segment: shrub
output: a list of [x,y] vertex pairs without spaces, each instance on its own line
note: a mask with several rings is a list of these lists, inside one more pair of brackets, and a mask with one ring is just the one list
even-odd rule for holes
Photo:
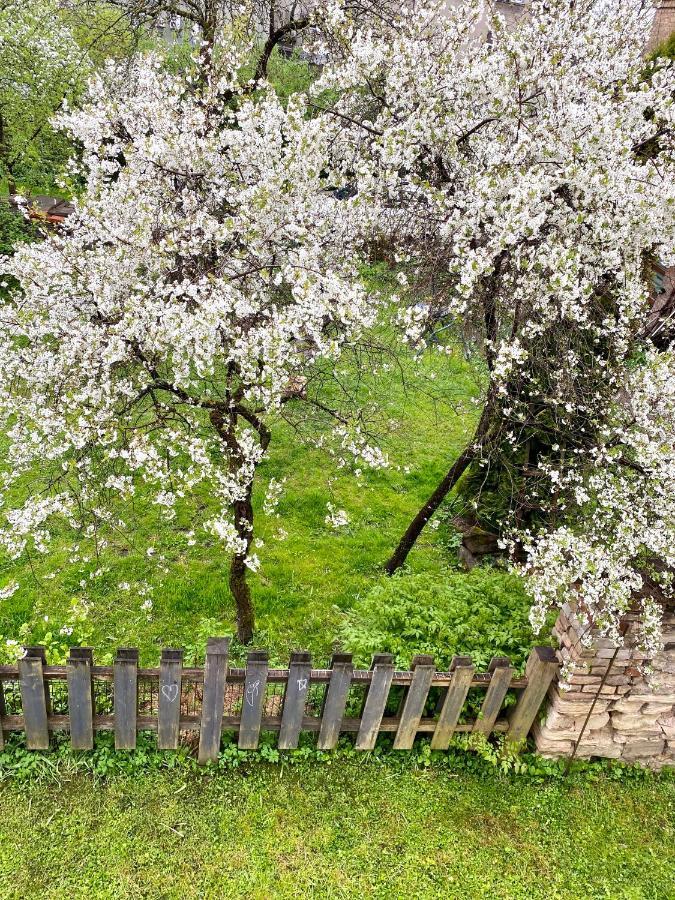
[[508,656],[515,668],[522,669],[535,639],[528,621],[530,602],[518,577],[507,572],[477,567],[468,574],[448,570],[440,573],[402,574],[384,580],[372,589],[355,607],[341,628],[341,637],[346,649],[353,652],[358,664],[368,664],[374,652],[391,652],[398,668],[407,668],[416,653],[434,654],[437,668],[447,670],[454,655],[470,655],[479,671],[485,671],[492,657],[497,655]]
[[33,240],[36,236],[36,227],[31,223],[27,221],[19,214],[10,208],[8,197],[0,196],[0,255],[10,255],[13,251],[14,245],[19,242]]

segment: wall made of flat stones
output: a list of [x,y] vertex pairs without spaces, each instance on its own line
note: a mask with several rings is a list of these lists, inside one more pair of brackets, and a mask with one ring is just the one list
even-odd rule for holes
[[[533,733],[538,752],[547,756],[570,756],[592,706],[592,712],[576,751],[577,758],[602,757],[640,763],[655,768],[675,764],[675,615],[667,615],[664,625],[664,650],[649,661],[634,647],[635,622],[629,620],[625,643],[611,663],[616,648],[608,641],[597,637],[589,649],[581,644],[583,627],[575,615],[573,604],[565,604],[552,632],[559,643],[558,654],[561,664],[572,661],[576,666],[566,691],[558,680],[551,685],[544,717],[534,728]],[[649,675],[642,674],[647,664],[651,670]]]

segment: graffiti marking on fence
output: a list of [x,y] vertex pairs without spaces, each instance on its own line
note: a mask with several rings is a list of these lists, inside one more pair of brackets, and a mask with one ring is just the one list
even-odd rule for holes
[[172,685],[163,684],[161,690],[162,694],[168,702],[173,703],[177,699],[179,692],[177,684],[170,684]]
[[246,690],[246,702],[252,707],[254,706],[254,702],[258,695],[261,681],[257,680],[247,685]]

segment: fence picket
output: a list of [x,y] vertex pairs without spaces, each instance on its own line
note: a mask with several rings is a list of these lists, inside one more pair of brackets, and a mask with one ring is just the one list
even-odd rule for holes
[[453,674],[453,679],[445,695],[431,743],[431,749],[446,750],[448,747],[456,726],[470,686],[475,669],[469,656],[455,656],[452,661],[450,670]]
[[198,759],[200,764],[217,760],[219,755],[224,709],[224,699],[230,638],[209,638],[207,645],[204,673],[204,683],[199,744]]
[[534,721],[550,685],[558,670],[559,664],[554,650],[549,647],[535,647],[530,654],[526,667],[526,673],[528,680],[527,686],[523,691],[509,717],[509,729],[507,733],[507,741],[512,744],[517,743],[525,739]]
[[134,648],[119,648],[114,664],[114,688],[115,748],[127,750],[136,748],[138,703],[138,667],[139,651]]
[[1,680],[0,683],[0,750],[4,750],[4,737],[3,720],[6,714],[6,707],[4,694],[4,690],[3,685]]
[[[25,647],[25,656],[30,657],[38,657],[42,660],[43,668],[47,665],[46,651],[44,646],[38,645]],[[48,719],[52,714],[52,707],[50,689],[47,680],[43,678],[43,689],[45,697],[45,705]]]
[[162,650],[160,665],[158,707],[158,737],[157,741],[158,749],[163,750],[177,749],[179,740],[182,685],[183,651],[179,649],[166,649]]
[[44,649],[31,647],[26,649],[26,654],[18,663],[26,743],[28,749],[49,749],[48,710],[43,673]]
[[296,749],[304,715],[307,694],[309,689],[311,672],[311,655],[305,651],[294,651],[291,655],[288,679],[284,698],[281,724],[278,743],[278,749]]
[[394,673],[393,658],[392,654],[375,654],[371,663],[372,679],[366,695],[356,742],[356,750],[372,750],[375,746],[381,723],[385,710]]
[[334,654],[331,660],[331,677],[326,694],[322,714],[321,726],[317,742],[317,748],[321,750],[334,749],[338,741],[353,672],[352,654]]
[[242,749],[249,749],[254,750],[258,748],[260,730],[266,696],[269,663],[267,651],[258,650],[249,652],[247,657],[242,709],[238,740],[238,747]]
[[513,672],[509,659],[505,657],[493,657],[488,670],[492,675],[480,713],[473,727],[473,731],[488,736],[492,731],[502,706],[505,697],[510,685]]
[[404,701],[399,724],[394,741],[393,749],[398,750],[411,749],[413,745],[424,709],[435,671],[433,656],[421,655],[414,657],[411,668],[413,672],[412,681]]
[[88,750],[93,748],[94,740],[94,718],[93,663],[93,652],[91,648],[79,647],[72,647],[67,662],[68,707],[69,711],[71,744],[72,748],[76,750]]

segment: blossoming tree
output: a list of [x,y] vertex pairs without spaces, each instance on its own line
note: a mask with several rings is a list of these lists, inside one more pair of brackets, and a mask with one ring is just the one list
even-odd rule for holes
[[[229,38],[216,51],[201,50],[185,73],[171,75],[156,56],[143,57],[123,79],[113,67],[92,81],[84,109],[63,115],[61,122],[82,145],[86,190],[65,230],[19,250],[3,266],[21,285],[0,311],[0,407],[9,438],[9,469],[2,477],[6,524],[1,537],[15,556],[28,545],[46,549],[51,523],[60,519],[91,538],[126,526],[119,505],[130,500],[142,481],[170,521],[177,503],[191,491],[207,492],[216,508],[204,524],[231,557],[229,584],[236,602],[238,637],[249,642],[255,624],[246,571],[259,565],[253,544],[253,481],[271,439],[270,421],[285,403],[304,397],[304,374],[318,361],[336,360],[344,346],[372,322],[374,311],[352,268],[358,202],[336,200],[323,171],[333,133],[328,120],[309,117],[302,97],[292,98],[285,109],[264,81],[255,93],[238,79],[251,47]],[[17,503],[11,487],[28,470],[33,474],[30,493]],[[339,416],[338,427],[349,432],[349,421]]]
[[[319,0],[200,0],[108,0],[109,4],[124,11],[130,22],[172,26],[184,35],[189,28],[194,37],[208,47],[214,46],[223,27],[233,27],[241,34],[247,35],[255,46],[253,73],[254,81],[265,78],[270,58],[275,49],[283,45],[293,44],[298,35],[306,31],[330,36],[331,5]],[[399,0],[338,0],[337,9],[340,16],[347,14],[351,21],[360,21],[378,27],[392,17],[400,6]]]
[[[608,470],[606,444],[620,388],[636,385],[631,407],[644,403],[649,380],[629,376],[641,346],[641,329],[648,306],[648,264],[651,253],[675,263],[674,69],[664,61],[653,63],[647,79],[643,50],[651,15],[639,1],[535,2],[512,31],[488,3],[468,2],[451,11],[434,2],[411,3],[381,29],[363,28],[335,10],[337,63],[326,70],[316,89],[332,88],[338,96],[333,112],[344,124],[339,154],[353,166],[357,190],[379,204],[381,232],[397,251],[402,283],[410,282],[410,299],[400,318],[408,340],[418,344],[440,316],[484,362],[486,388],[475,434],[408,527],[386,568],[391,573],[401,566],[424,527],[461,476],[468,471],[479,484],[494,475],[513,486],[503,528],[516,526],[524,535],[539,577],[535,591],[539,610],[546,608],[579,578],[597,619],[616,634],[617,617],[640,583],[640,559],[652,552],[672,563],[663,541],[672,538],[672,508],[649,505],[672,488],[672,463],[657,465],[663,442],[672,450],[672,428],[663,439],[663,423],[654,426],[655,443],[644,418],[630,453],[619,453]],[[573,495],[565,508],[561,484],[572,471],[584,482],[589,478],[598,504],[585,545],[580,532],[557,531],[535,550],[528,527],[573,512]],[[675,378],[671,356],[658,365],[660,383]],[[555,559],[555,575],[548,584],[546,572]],[[487,21],[489,41],[477,25]],[[581,464],[590,465],[590,473],[579,475]]]

